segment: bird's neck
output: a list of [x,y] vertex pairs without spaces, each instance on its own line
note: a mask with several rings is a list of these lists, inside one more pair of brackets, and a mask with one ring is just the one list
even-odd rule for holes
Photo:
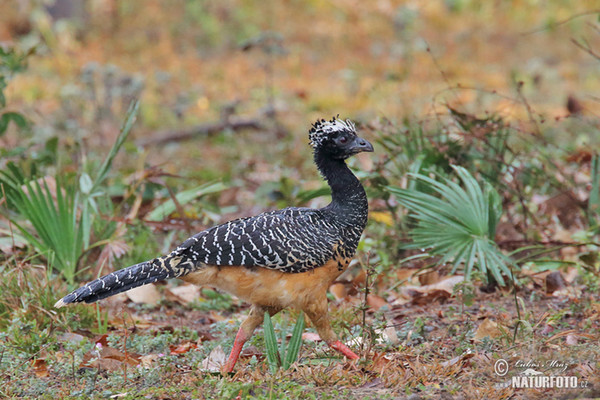
[[366,194],[363,187],[358,179],[351,171],[346,164],[344,160],[338,159],[333,159],[325,156],[318,152],[315,152],[315,162],[319,171],[327,182],[331,189],[332,201],[327,207],[338,214],[345,219],[352,220],[362,224],[366,223],[368,208],[368,204]]

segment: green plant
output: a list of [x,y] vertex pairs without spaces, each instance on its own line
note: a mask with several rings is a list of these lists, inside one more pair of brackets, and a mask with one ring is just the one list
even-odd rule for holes
[[386,169],[393,179],[403,176],[408,171],[414,171],[414,163],[418,164],[418,169],[433,169],[437,171],[450,171],[450,161],[462,161],[466,158],[467,148],[457,140],[437,129],[428,133],[422,125],[414,125],[407,122],[404,129],[400,132],[393,125],[390,132],[382,132],[377,141],[390,156],[386,163]]
[[202,296],[193,301],[190,305],[193,309],[196,309],[204,311],[215,310],[223,311],[224,310],[231,310],[233,305],[232,298],[228,293],[222,292],[207,288],[203,288],[201,292]]
[[159,205],[146,215],[145,220],[150,221],[161,221],[175,211],[177,207],[175,199],[180,207],[199,197],[209,194],[220,192],[227,188],[222,182],[209,182],[194,188],[182,191],[178,193],[172,198]]
[[304,314],[300,313],[288,345],[286,347],[285,340],[286,334],[285,330],[281,330],[281,344],[278,350],[276,335],[269,312],[265,312],[264,321],[264,329],[265,345],[267,352],[267,359],[271,372],[275,374],[280,367],[286,370],[297,360],[302,341],[302,333],[304,329]]
[[[48,180],[41,181],[26,182],[24,186],[16,186],[15,195],[12,200],[15,204],[20,214],[30,223],[37,234],[37,237],[15,220],[11,222],[18,228],[29,243],[48,259],[54,259],[56,267],[63,275],[67,282],[74,283],[75,274],[77,267],[77,263],[83,251],[83,224],[79,223],[77,216],[78,202],[78,195],[76,189],[71,185],[64,184],[61,179],[57,179],[55,184],[49,184]],[[54,186],[56,190],[51,190],[49,186]]]
[[27,59],[34,51],[34,49],[29,50],[28,52],[22,53],[13,48],[7,49],[0,47],[0,135],[4,134],[8,128],[8,126],[11,121],[16,124],[19,128],[23,129],[28,126],[28,121],[21,113],[12,111],[2,111],[6,106],[6,99],[4,91],[13,75],[24,70],[27,65]]
[[499,250],[494,240],[496,229],[501,213],[501,199],[497,192],[485,180],[482,188],[475,179],[464,167],[452,166],[465,188],[445,177],[441,182],[421,174],[409,174],[414,178],[424,183],[440,197],[426,193],[389,186],[388,190],[397,197],[400,204],[411,211],[411,215],[416,221],[416,226],[409,232],[413,242],[406,248],[427,249],[431,255],[441,257],[438,264],[453,263],[453,272],[464,262],[465,279],[469,279],[473,266],[477,265],[484,275],[489,271],[499,284],[504,285],[502,274],[511,275],[508,266],[512,261]]
[[30,224],[31,228],[12,216],[11,221],[34,248],[49,260],[53,260],[55,266],[70,285],[74,283],[79,261],[84,253],[102,242],[100,237],[95,244],[90,244],[93,217],[99,213],[95,199],[105,193],[102,185],[108,174],[115,156],[125,141],[132,127],[138,108],[138,102],[133,102],[120,133],[94,180],[85,172],[80,175],[78,183],[70,182],[68,175],[58,175],[54,178],[50,177],[29,181],[25,179],[25,174],[14,165],[9,165],[8,171],[0,171],[0,183],[3,187],[2,196],[7,198],[7,203],[13,205],[20,215]]
[[597,155],[595,155],[592,160],[591,167],[591,181],[592,185],[589,198],[587,211],[588,223],[592,229],[597,230],[600,223],[600,157]]

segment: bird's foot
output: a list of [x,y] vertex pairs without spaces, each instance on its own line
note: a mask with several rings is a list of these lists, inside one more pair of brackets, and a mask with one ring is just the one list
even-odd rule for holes
[[359,356],[356,354],[351,350],[344,344],[338,340],[328,345],[331,347],[331,348],[341,353],[349,359],[359,359]]

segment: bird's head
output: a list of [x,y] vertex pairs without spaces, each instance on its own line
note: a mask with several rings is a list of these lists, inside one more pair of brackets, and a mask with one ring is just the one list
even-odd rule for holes
[[323,119],[315,122],[309,132],[310,144],[313,150],[334,159],[345,159],[355,154],[362,152],[373,152],[373,146],[366,140],[357,136],[355,125],[349,120],[344,121],[335,117],[328,121]]

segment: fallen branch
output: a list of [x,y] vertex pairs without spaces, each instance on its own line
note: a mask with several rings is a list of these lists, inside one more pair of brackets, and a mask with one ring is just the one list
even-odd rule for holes
[[594,242],[567,242],[555,240],[544,241],[530,240],[525,239],[521,240],[505,240],[497,241],[498,246],[502,247],[516,245],[524,245],[547,246],[552,246],[575,247],[580,247],[589,245],[593,245],[598,246],[600,243]]
[[154,145],[168,142],[188,140],[198,136],[213,135],[226,130],[238,131],[243,130],[260,130],[265,129],[262,124],[255,119],[247,118],[235,118],[231,117],[224,120],[212,123],[208,123],[195,126],[188,128],[176,130],[163,130],[152,133],[149,138],[142,138],[136,141],[136,144],[140,146]]

